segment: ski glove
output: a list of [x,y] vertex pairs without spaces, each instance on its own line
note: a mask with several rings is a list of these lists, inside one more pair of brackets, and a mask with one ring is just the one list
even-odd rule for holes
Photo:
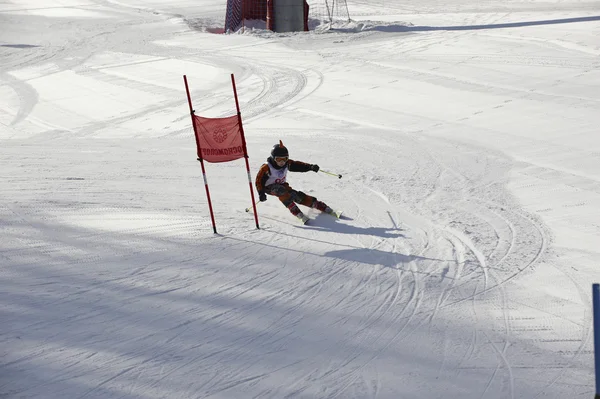
[[315,172],[318,172],[320,168],[319,167],[318,165],[314,164],[312,165],[311,166],[311,170]]
[[267,196],[266,195],[264,192],[260,192],[262,193],[259,193],[259,198],[260,202],[265,202],[267,200]]

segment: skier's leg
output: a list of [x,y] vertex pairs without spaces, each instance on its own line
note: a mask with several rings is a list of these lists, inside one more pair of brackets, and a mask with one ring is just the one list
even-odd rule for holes
[[274,184],[268,187],[269,193],[278,197],[278,198],[282,203],[293,215],[302,218],[303,214],[294,201],[297,198],[296,195],[297,192],[287,185],[279,184]]
[[298,196],[298,203],[305,206],[309,207],[314,208],[322,212],[331,213],[334,211],[329,207],[324,202],[320,201],[316,198],[306,194],[300,191],[301,192],[297,192]]
[[297,207],[296,203],[330,214],[335,213],[328,205],[312,196],[308,195],[301,191],[297,191],[292,188],[287,184],[274,184],[267,187],[267,193],[277,196],[282,203],[289,209],[292,214],[298,217],[304,216],[300,209]]
[[289,194],[284,194],[283,196],[279,197],[280,201],[282,202],[284,206],[286,206],[291,213],[298,218],[304,223],[308,222],[308,217],[303,214],[303,213],[298,207]]

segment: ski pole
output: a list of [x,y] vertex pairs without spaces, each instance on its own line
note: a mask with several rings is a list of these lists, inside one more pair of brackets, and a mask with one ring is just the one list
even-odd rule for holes
[[322,172],[326,174],[338,177],[340,180],[342,177],[342,175],[323,170],[319,170]]
[[[252,206],[247,208],[246,207],[245,212],[251,212],[249,211],[253,209],[253,207]],[[258,201],[253,205],[258,205],[260,203],[260,199],[259,201]]]

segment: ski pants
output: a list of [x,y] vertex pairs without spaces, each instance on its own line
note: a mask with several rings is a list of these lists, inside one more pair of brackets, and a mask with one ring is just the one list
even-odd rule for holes
[[288,183],[278,184],[277,183],[265,187],[265,193],[275,196],[284,204],[293,215],[299,215],[301,212],[296,203],[309,207],[318,209],[323,212],[327,209],[327,205],[313,197],[304,193],[301,191],[297,191],[291,188]]
[[290,187],[288,183],[279,184],[275,183],[265,187],[265,193],[275,196],[283,203],[283,205],[289,208],[294,203],[300,204],[308,207],[312,207],[318,200],[314,197],[310,196],[306,194],[301,191],[297,191]]

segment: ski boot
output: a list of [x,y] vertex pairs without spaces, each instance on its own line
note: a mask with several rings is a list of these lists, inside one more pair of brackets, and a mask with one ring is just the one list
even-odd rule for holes
[[316,208],[318,210],[322,212],[338,218],[341,216],[341,212],[336,211],[331,208],[321,201],[315,200],[313,204],[312,203],[312,208]]
[[298,217],[302,223],[303,224],[307,224],[307,223],[310,219],[305,215],[302,213],[299,214],[295,216]]
[[334,217],[339,219],[341,217],[342,213],[342,211],[336,211],[329,207],[326,207],[326,208],[323,212],[328,214]]
[[299,219],[304,224],[308,223],[309,218],[305,215],[302,212],[297,206],[295,203],[291,203],[291,204],[287,206],[290,212]]

